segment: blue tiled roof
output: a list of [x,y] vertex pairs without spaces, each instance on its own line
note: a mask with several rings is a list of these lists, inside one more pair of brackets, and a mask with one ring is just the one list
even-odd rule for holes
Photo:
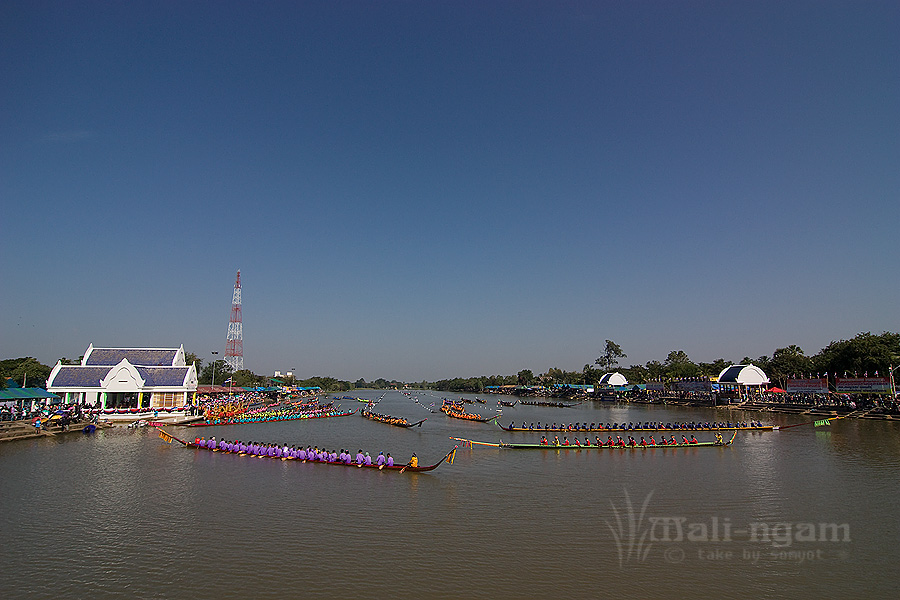
[[105,378],[110,370],[109,366],[96,367],[70,366],[62,366],[53,380],[52,387],[95,387],[99,388],[101,380]]
[[86,365],[90,366],[103,365],[113,366],[126,359],[132,364],[138,366],[171,366],[178,351],[177,349],[116,349],[94,348],[88,357]]
[[168,386],[183,386],[187,372],[190,367],[148,367],[138,366],[136,369],[145,381],[145,387]]

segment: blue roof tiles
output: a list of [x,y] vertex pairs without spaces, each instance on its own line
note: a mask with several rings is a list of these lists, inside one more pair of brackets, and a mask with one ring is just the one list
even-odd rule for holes
[[111,366],[118,364],[123,359],[127,359],[132,365],[149,366],[171,366],[179,349],[127,349],[93,348],[86,361],[86,366],[106,365]]
[[174,386],[183,386],[189,367],[151,367],[137,366],[136,369],[145,381],[145,387]]
[[79,366],[62,366],[52,382],[52,387],[100,387],[100,381],[106,377],[112,367],[107,366],[95,367]]

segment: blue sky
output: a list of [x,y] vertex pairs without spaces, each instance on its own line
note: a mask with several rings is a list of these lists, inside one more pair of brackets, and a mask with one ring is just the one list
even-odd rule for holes
[[0,295],[0,356],[33,356],[49,364],[97,346],[178,346],[209,360],[211,350],[223,352],[236,269],[242,270],[245,366],[259,373],[297,368],[298,374],[415,380],[583,367],[612,339],[628,354],[625,365],[659,359],[680,348],[696,361],[757,356],[797,343],[809,353],[861,331],[897,331],[900,194],[900,4],[893,2],[45,2],[12,0],[0,5],[0,251],[5,269]]

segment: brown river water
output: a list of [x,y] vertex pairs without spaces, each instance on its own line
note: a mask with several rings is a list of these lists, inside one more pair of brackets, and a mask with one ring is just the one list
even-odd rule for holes
[[[781,431],[739,433],[731,447],[628,450],[506,450],[488,447],[458,448],[455,462],[419,475],[208,453],[162,442],[152,429],[119,429],[0,444],[0,598],[392,598],[686,598],[690,597],[825,598],[896,597],[900,523],[895,511],[900,495],[900,423],[843,419],[824,427],[803,426]],[[388,392],[376,410],[415,421],[427,417],[421,428],[401,429],[355,416],[211,428],[169,428],[183,440],[198,435],[366,451],[391,452],[403,464],[416,451],[423,465],[432,464],[453,447],[452,436],[484,441],[538,442],[539,434],[504,432],[494,425],[466,422],[431,413],[399,392]],[[593,402],[569,409],[523,406],[504,408],[502,422],[577,422],[758,420],[779,426],[813,420],[805,416]],[[467,407],[486,416],[496,409],[496,397],[482,396],[488,404]],[[424,405],[458,395],[417,391]],[[374,399],[383,393],[363,390],[355,395]],[[363,404],[343,399],[343,408],[359,409]]]

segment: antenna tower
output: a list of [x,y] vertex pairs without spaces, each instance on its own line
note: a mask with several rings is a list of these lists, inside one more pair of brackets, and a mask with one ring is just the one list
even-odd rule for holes
[[243,369],[242,326],[240,270],[238,270],[235,284],[233,294],[231,315],[228,328],[227,336],[226,349],[224,359],[225,363],[230,367],[233,372]]

